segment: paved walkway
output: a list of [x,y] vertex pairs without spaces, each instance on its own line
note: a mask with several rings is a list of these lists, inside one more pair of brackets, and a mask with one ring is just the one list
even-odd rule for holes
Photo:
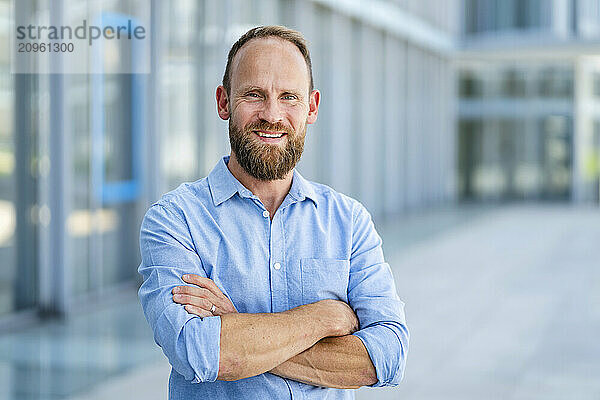
[[405,301],[411,336],[411,345],[405,380],[399,388],[379,390],[360,389],[358,399],[600,399],[600,259],[600,210],[550,206],[520,206],[496,210],[401,251],[388,253],[394,263],[394,271],[399,293]]
[[[473,209],[443,210],[379,223],[387,259],[393,267],[399,294],[405,302],[411,337],[411,345],[405,380],[399,387],[387,389],[360,389],[356,396],[358,400],[412,399],[600,399],[600,265],[600,210],[549,205],[508,206],[491,210]],[[129,301],[58,328],[39,327],[35,332],[0,337],[0,399],[7,398],[69,398],[80,400],[115,398],[144,399],[165,399],[169,366],[156,348],[133,295]],[[5,356],[12,347],[13,357],[27,356],[21,366],[39,364],[15,385],[19,370],[14,368],[16,361]],[[51,380],[58,377],[72,382],[70,391],[61,390]],[[1,389],[8,383],[14,388],[28,385],[29,395],[24,391],[17,397],[13,391]],[[70,357],[48,357],[54,352],[58,355],[61,348]],[[130,357],[130,362],[123,363],[123,353]],[[98,349],[80,353],[90,345]]]

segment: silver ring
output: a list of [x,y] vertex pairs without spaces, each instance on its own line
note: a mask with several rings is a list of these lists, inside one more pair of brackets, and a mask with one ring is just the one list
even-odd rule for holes
[[210,312],[214,314],[214,313],[216,309],[215,305],[213,304],[211,308]]

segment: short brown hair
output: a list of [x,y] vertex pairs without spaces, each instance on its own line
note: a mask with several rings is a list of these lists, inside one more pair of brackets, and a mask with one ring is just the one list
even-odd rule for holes
[[234,43],[229,52],[222,83],[229,96],[231,87],[231,65],[234,58],[238,51],[249,41],[257,38],[276,37],[291,42],[299,49],[305,60],[308,68],[309,76],[309,91],[312,92],[313,86],[312,65],[310,55],[308,48],[307,42],[301,33],[284,26],[273,25],[269,26],[259,26],[251,29],[244,34]]

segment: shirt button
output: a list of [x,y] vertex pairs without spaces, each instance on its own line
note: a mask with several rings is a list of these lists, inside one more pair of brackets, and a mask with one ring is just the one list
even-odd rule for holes
[[279,270],[281,268],[281,264],[277,262],[278,263],[275,263],[273,267],[277,270]]
[[269,212],[265,210],[264,212],[263,210],[263,217],[268,218],[270,216]]

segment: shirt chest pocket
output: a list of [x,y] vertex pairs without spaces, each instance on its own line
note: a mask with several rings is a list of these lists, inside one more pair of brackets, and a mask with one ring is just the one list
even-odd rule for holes
[[304,258],[300,260],[301,268],[301,276],[302,296],[303,304],[307,304],[326,299],[335,299],[347,302],[347,292],[349,277],[350,264],[349,260],[331,259],[322,259]]

